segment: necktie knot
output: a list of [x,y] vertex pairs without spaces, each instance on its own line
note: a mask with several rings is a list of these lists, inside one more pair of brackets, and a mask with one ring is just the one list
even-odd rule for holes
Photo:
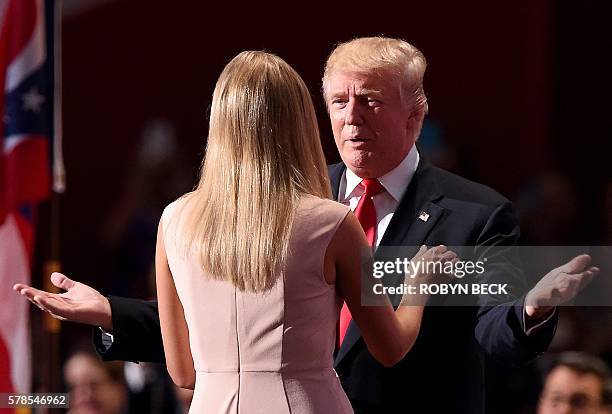
[[380,182],[376,179],[363,179],[360,184],[364,190],[363,197],[372,197],[384,191],[384,188]]

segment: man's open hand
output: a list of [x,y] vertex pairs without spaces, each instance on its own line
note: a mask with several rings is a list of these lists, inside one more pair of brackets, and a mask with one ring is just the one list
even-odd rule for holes
[[548,272],[527,295],[525,311],[529,317],[538,317],[550,313],[554,307],[558,305],[573,299],[599,272],[599,268],[591,266],[591,256],[584,254],[575,257],[567,263]]
[[41,309],[57,319],[87,324],[101,327],[108,332],[112,331],[112,321],[111,308],[108,299],[91,287],[82,283],[73,281],[61,273],[52,273],[50,277],[53,285],[67,291],[59,294],[43,291],[24,284],[14,284],[13,289],[25,297]]

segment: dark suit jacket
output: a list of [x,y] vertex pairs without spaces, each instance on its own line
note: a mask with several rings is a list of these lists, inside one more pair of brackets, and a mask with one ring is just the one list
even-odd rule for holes
[[[523,324],[523,297],[520,293],[512,297],[489,298],[483,303],[476,302],[470,307],[455,307],[435,306],[426,308],[418,338],[412,349],[403,360],[392,368],[384,368],[369,353],[354,321],[350,324],[344,341],[335,358],[335,368],[357,413],[457,413],[476,414],[484,412],[484,374],[485,354],[503,364],[520,365],[530,362],[546,349],[554,334],[556,323],[555,316],[530,337],[525,334]],[[492,189],[437,168],[421,157],[417,170],[396,210],[377,251],[377,257],[384,246],[412,246],[445,244],[451,246],[473,246],[470,250],[461,252],[461,256],[477,260],[491,253],[490,246],[494,246],[494,262],[488,261],[482,283],[510,281],[515,292],[525,292],[524,278],[517,262],[515,246],[519,236],[519,228],[510,202]],[[328,168],[336,199],[340,180],[346,168],[342,163]],[[422,212],[429,215],[427,222],[418,218]]]
[[[529,362],[545,351],[554,334],[556,316],[531,336],[525,335],[522,318],[524,297],[518,296],[502,304],[486,302],[470,307],[426,307],[418,340],[406,357],[394,367],[385,368],[370,355],[355,323],[351,322],[344,341],[335,358],[335,368],[357,413],[457,413],[476,414],[484,412],[484,374],[485,354],[504,364],[519,365]],[[502,254],[498,258],[502,266],[496,268],[494,262],[487,266],[486,282],[512,279],[516,286],[523,282],[520,270],[508,273],[508,263],[514,263],[512,246],[516,245],[520,233],[510,202],[491,189],[437,168],[421,157],[418,168],[389,225],[380,246],[413,246],[442,244],[474,247],[470,255],[474,258],[483,257],[491,246],[501,247]],[[110,296],[115,336],[112,347],[106,351],[102,345],[99,330],[94,331],[95,346],[106,361],[112,359],[160,362],[164,360],[156,303]],[[345,166],[338,164],[328,167],[335,199]],[[417,219],[421,211],[430,215],[427,221]]]

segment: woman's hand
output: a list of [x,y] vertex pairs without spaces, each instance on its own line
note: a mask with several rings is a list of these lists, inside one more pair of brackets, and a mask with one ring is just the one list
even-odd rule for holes
[[453,276],[451,272],[445,272],[449,267],[446,262],[457,263],[459,260],[457,254],[443,245],[427,248],[424,244],[411,260],[410,270],[406,273],[404,283],[408,286],[414,286],[413,290],[414,294],[405,294],[402,299],[400,306],[413,305],[424,305],[430,295],[422,293],[421,285],[425,284],[430,285],[441,283],[448,283]]

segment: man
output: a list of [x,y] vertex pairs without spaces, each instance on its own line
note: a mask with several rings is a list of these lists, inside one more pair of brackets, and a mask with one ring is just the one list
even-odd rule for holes
[[[455,246],[474,246],[470,256],[478,260],[485,256],[488,246],[514,246],[517,242],[519,231],[510,202],[489,188],[466,180],[430,165],[421,155],[415,145],[427,108],[423,79],[426,63],[420,51],[404,41],[381,38],[363,38],[339,45],[330,55],[325,68],[323,90],[332,125],[334,138],[343,162],[330,168],[330,176],[337,200],[356,206],[364,191],[359,184],[362,179],[377,178],[385,189],[373,198],[377,215],[377,252],[384,246],[411,246],[443,244]],[[354,323],[350,322],[334,365],[357,413],[411,412],[460,413],[484,412],[484,353],[503,363],[518,365],[529,362],[546,349],[554,333],[556,316],[550,307],[531,306],[541,290],[537,288],[530,296],[527,307],[524,295],[497,306],[464,307],[460,308],[428,307],[425,312],[419,338],[404,360],[392,368],[383,368],[370,355]],[[490,261],[484,281],[521,276],[507,272],[504,266],[497,268]],[[512,248],[504,252],[504,258],[512,261]]]
[[[423,85],[425,59],[417,49],[402,40],[383,38],[362,38],[337,46],[326,63],[323,87],[335,141],[343,162],[329,167],[334,197],[354,208],[373,246],[405,246],[436,245],[475,246],[467,254],[476,259],[484,257],[490,246],[502,246],[501,253],[489,266],[485,281],[508,277],[518,284],[523,281],[520,272],[506,273],[519,232],[510,202],[489,188],[469,181],[430,165],[415,146],[427,108]],[[598,270],[589,266],[590,257],[583,255],[548,273],[529,294],[479,306],[458,308],[428,307],[425,312],[419,338],[405,359],[392,368],[384,368],[370,355],[348,311],[343,308],[340,326],[341,345],[335,357],[335,367],[356,413],[480,413],[484,411],[484,353],[503,363],[518,365],[531,361],[546,349],[554,333],[557,316],[553,304],[572,298]],[[56,273],[51,279],[57,286],[69,290],[64,296],[52,295],[21,285],[17,289],[54,315],[100,326],[113,337],[95,330],[94,341],[103,358],[148,361],[164,361],[156,304],[111,296],[108,300],[92,289]]]
[[538,414],[602,414],[612,412],[610,390],[611,380],[610,371],[606,363],[598,358],[585,354],[573,352],[568,352],[560,355],[552,368],[545,377],[544,387],[540,396],[538,407]]

